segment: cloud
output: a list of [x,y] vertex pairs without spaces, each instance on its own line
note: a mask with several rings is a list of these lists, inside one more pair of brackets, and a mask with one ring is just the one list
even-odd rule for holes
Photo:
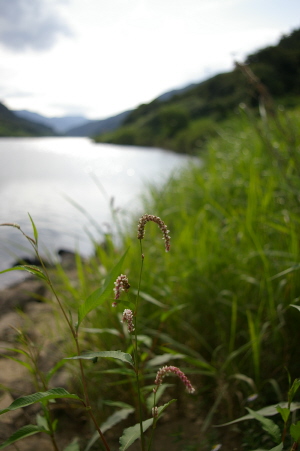
[[41,51],[49,49],[54,45],[59,35],[71,36],[72,32],[68,25],[60,15],[57,9],[58,3],[52,0],[0,0],[0,44],[8,49],[19,52],[24,51],[29,49],[37,51]]

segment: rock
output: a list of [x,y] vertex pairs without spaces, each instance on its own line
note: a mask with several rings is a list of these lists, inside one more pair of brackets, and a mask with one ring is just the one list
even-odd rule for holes
[[[26,368],[21,364],[15,361],[11,360],[7,358],[0,358],[0,385],[7,388],[10,394],[15,398],[22,396],[22,395],[32,393],[34,390],[31,376],[27,368]],[[20,355],[15,355],[15,358],[20,358]]]
[[61,249],[57,252],[60,258],[60,262],[62,267],[65,269],[72,269],[76,267],[76,255],[74,252],[63,249]]
[[13,286],[6,288],[0,291],[0,308],[1,314],[11,311],[17,308],[24,309],[25,305],[29,302],[34,300],[35,301],[40,297],[45,295],[46,291],[46,287],[44,283],[38,280],[31,278],[29,278]]
[[11,343],[15,343],[18,335],[19,335],[17,330],[15,329],[19,329],[21,328],[23,324],[22,319],[16,312],[10,312],[3,315],[1,316],[0,321],[0,340],[3,341],[10,343],[10,347],[11,347]]

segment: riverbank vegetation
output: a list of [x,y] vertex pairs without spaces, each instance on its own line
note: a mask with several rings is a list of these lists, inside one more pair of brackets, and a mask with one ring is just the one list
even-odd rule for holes
[[[163,364],[167,362],[177,362],[189,376],[197,389],[195,405],[196,415],[203,420],[194,438],[194,449],[209,449],[209,443],[217,437],[222,443],[223,430],[213,428],[212,424],[233,420],[245,414],[247,405],[255,410],[285,401],[290,381],[299,377],[298,347],[299,313],[289,305],[300,303],[299,253],[300,191],[300,109],[275,108],[271,114],[264,114],[259,118],[243,105],[235,117],[225,122],[217,135],[208,141],[202,154],[203,164],[193,163],[179,174],[172,176],[161,190],[151,186],[144,196],[144,212],[154,212],[165,220],[171,232],[171,251],[165,255],[161,252],[162,245],[154,227],[148,229],[145,238],[144,276],[141,287],[140,327],[137,334],[141,336],[140,348],[145,369],[156,359]],[[139,246],[136,237],[136,220],[130,223],[126,233],[121,232],[126,211],[116,216],[118,238],[122,237],[121,249],[115,249],[113,236],[108,236],[104,246],[95,245],[95,255],[86,266],[78,259],[78,281],[75,288],[61,269],[56,275],[60,284],[60,291],[71,309],[78,305],[99,283],[102,272],[114,264],[119,254],[130,246],[124,268],[133,290],[137,290],[139,282]],[[109,299],[93,316],[86,319],[85,349],[121,349],[124,344],[119,321]],[[123,370],[113,371],[102,363],[88,370],[94,386],[104,388],[105,394],[96,389],[93,396],[101,405],[107,398],[115,402],[120,399],[129,401],[134,395],[131,391],[126,374]],[[252,450],[261,445],[262,435],[253,420],[244,425],[234,424],[234,430],[243,449]],[[271,447],[274,443],[266,441],[264,445]],[[117,308],[120,319],[122,309]]]

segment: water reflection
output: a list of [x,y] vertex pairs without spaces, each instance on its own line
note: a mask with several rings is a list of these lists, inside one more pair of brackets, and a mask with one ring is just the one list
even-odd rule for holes
[[[109,204],[110,199],[114,198],[116,206],[122,206],[123,211],[132,213],[140,208],[139,196],[147,183],[162,183],[171,172],[179,168],[188,161],[188,157],[163,150],[101,144],[95,144],[87,138],[1,138],[0,143],[0,204],[1,208],[0,222],[14,222],[20,224],[25,232],[31,234],[31,226],[26,213],[30,212],[38,228],[41,240],[41,245],[45,252],[56,251],[61,248],[72,249],[76,248],[84,255],[89,255],[93,251],[89,233],[99,239],[99,234],[107,232],[111,219]],[[4,269],[18,257],[28,254],[24,240],[13,228],[0,228],[0,269]],[[91,223],[88,217],[76,208],[73,201],[82,208],[94,219],[97,229]],[[9,279],[14,276],[0,276],[0,285]]]

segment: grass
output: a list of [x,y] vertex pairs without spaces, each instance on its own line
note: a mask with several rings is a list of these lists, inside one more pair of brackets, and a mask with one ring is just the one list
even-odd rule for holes
[[[226,406],[226,414],[235,415],[233,407],[237,400],[236,390],[240,390],[244,401],[254,388],[244,383],[236,375],[251,379],[259,394],[257,403],[264,403],[266,396],[277,397],[275,390],[265,390],[266,380],[276,380],[283,390],[287,390],[287,379],[284,367],[288,367],[293,377],[298,377],[296,333],[298,316],[289,310],[289,304],[299,302],[299,253],[300,167],[299,138],[300,110],[288,112],[278,108],[276,117],[262,118],[253,117],[244,107],[235,119],[227,122],[218,132],[218,137],[211,139],[201,157],[204,165],[192,164],[177,176],[171,177],[161,190],[151,186],[144,197],[144,212],[154,212],[166,221],[172,237],[171,252],[166,257],[161,255],[161,240],[154,225],[148,227],[145,239],[148,251],[144,263],[144,270],[148,277],[143,280],[141,290],[154,299],[165,304],[168,310],[159,311],[149,302],[144,303],[140,333],[151,335],[155,328],[162,332],[156,336],[156,353],[164,353],[164,342],[176,332],[176,340],[168,341],[167,352],[183,352],[189,365],[193,364],[204,393],[206,389],[213,394],[211,402],[215,399],[220,386],[226,386],[226,396],[221,397]],[[138,242],[132,245],[126,261],[132,286],[138,287]],[[116,327],[106,309],[93,318],[93,327]],[[135,238],[136,220],[123,238],[124,248]],[[98,254],[105,266],[111,264],[115,251],[110,249],[110,257],[99,247]],[[100,336],[98,347],[104,346]]]

